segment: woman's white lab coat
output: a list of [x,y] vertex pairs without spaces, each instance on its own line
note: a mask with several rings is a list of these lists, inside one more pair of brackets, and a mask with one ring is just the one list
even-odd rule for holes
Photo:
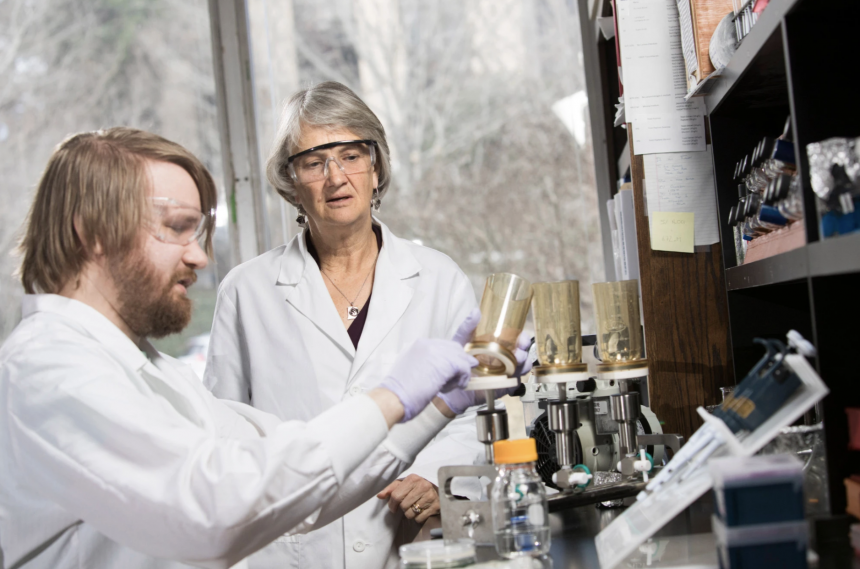
[[[234,269],[222,282],[218,297],[204,382],[216,396],[249,403],[284,419],[310,420],[339,402],[370,390],[382,380],[400,353],[418,338],[449,338],[476,304],[472,286],[458,266],[446,255],[395,236],[381,223],[383,242],[378,258],[369,312],[357,349],[353,345],[327,290],[317,265],[307,250],[304,231],[288,243]],[[291,567],[346,569],[376,569],[397,564],[396,546],[415,525],[399,512],[392,514],[384,501],[374,498],[328,526],[306,535],[284,537],[249,559],[252,568]],[[438,467],[448,464],[474,464],[484,453],[476,438],[474,412],[454,420],[418,457],[409,471],[436,483]]]

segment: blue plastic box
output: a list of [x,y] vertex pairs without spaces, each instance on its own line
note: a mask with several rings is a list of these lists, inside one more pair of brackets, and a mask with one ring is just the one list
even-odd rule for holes
[[712,526],[716,539],[720,569],[763,569],[768,568],[791,569],[807,569],[808,524],[804,521],[752,526],[728,527],[716,516],[712,516]]
[[710,470],[714,483],[716,514],[727,527],[734,527],[804,520],[803,478],[802,463],[796,457],[786,454],[714,459],[710,464]]

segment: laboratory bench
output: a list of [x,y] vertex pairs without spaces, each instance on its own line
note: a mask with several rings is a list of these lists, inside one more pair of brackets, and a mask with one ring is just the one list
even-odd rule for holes
[[[714,512],[712,494],[708,492],[663,528],[634,554],[621,564],[618,568],[649,567],[683,567],[701,569],[718,568],[715,539],[711,529],[711,517]],[[551,514],[551,547],[548,559],[541,564],[542,569],[600,569],[594,538],[604,528],[624,512],[624,508],[605,509],[594,506],[584,506]],[[810,521],[810,543],[819,542],[821,551],[811,556],[810,568],[829,569],[860,569],[860,561],[854,557],[848,538],[848,526],[855,520],[847,516]],[[478,547],[478,562],[500,559],[492,546]]]

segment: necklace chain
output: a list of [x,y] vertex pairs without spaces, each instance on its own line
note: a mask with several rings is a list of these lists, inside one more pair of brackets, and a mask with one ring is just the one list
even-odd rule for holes
[[326,272],[320,268],[320,272],[327,277],[330,282],[349,304],[352,308],[354,305],[354,303],[360,295],[370,275],[375,267],[376,260],[375,259],[373,266],[366,276],[358,292],[353,300],[351,302],[348,298],[328,274],[324,273]]

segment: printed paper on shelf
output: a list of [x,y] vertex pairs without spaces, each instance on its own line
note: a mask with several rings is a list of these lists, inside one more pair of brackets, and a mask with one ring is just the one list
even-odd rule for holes
[[704,152],[651,154],[644,157],[645,195],[649,217],[655,212],[689,212],[695,214],[695,245],[709,245],[719,241],[718,215],[715,198],[715,189],[711,154],[709,145]]
[[704,102],[700,99],[684,100],[687,93],[686,71],[683,53],[678,9],[674,0],[617,0],[619,40],[624,78],[626,120],[632,124],[633,147],[636,155],[672,152],[704,151],[706,146],[704,120],[705,111]]

